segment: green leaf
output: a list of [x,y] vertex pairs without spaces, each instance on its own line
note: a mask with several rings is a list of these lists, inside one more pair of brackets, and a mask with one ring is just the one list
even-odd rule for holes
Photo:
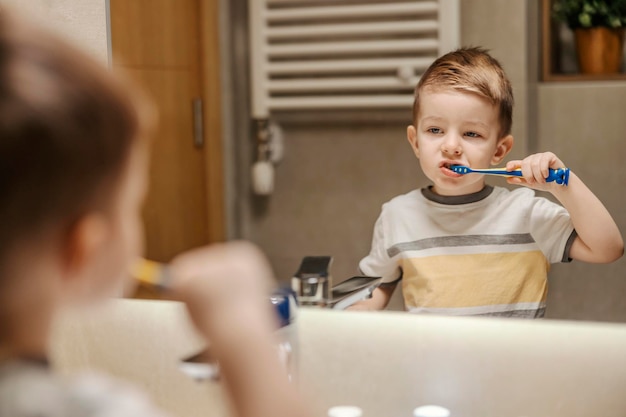
[[583,7],[583,13],[586,14],[592,14],[596,12],[596,10],[595,5],[589,3],[585,3]]
[[579,21],[581,26],[587,28],[587,27],[591,27],[592,20],[590,14],[586,13],[581,13],[579,16]]
[[584,28],[601,26],[608,27],[622,27],[626,26],[626,0],[554,0],[552,15],[554,19],[565,23],[571,28],[584,27]]

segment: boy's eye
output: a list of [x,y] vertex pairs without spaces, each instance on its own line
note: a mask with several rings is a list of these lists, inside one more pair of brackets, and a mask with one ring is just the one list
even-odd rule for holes
[[440,134],[442,133],[442,129],[434,127],[433,128],[429,128],[426,130],[430,133],[436,134]]
[[480,134],[475,132],[470,131],[465,133],[465,136],[472,138],[478,138],[482,136]]

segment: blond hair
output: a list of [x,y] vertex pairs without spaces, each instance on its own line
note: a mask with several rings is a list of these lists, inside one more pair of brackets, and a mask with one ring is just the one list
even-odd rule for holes
[[422,76],[415,90],[413,109],[413,117],[416,121],[419,111],[419,101],[420,93],[426,88],[431,88],[437,90],[450,90],[473,93],[487,100],[499,108],[499,122],[500,126],[499,139],[511,133],[512,121],[512,113],[514,101],[511,84],[499,62],[490,55],[485,49],[473,47],[459,49],[441,56],[430,66]]

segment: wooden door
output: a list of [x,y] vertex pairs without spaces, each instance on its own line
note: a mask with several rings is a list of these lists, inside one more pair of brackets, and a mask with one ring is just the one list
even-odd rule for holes
[[[150,186],[143,213],[146,230],[146,257],[163,262],[185,249],[224,239],[221,143],[217,0],[110,0],[112,63],[114,68],[123,70],[142,85],[159,109],[159,126],[153,137],[150,173]],[[204,135],[199,138],[194,136],[193,101],[200,99],[204,102],[201,116],[204,122]]]

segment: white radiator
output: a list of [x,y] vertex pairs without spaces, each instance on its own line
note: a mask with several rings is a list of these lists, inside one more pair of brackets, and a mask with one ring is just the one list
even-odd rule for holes
[[258,119],[266,119],[274,111],[324,109],[390,108],[409,108],[412,102],[413,90],[421,74],[436,57],[459,46],[459,0],[249,0],[252,98],[252,116]]

